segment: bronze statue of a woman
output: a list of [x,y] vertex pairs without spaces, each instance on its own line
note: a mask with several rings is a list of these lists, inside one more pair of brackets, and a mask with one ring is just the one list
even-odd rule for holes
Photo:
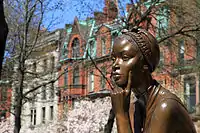
[[[152,78],[151,74],[157,66],[159,62],[160,54],[159,47],[156,40],[150,33],[145,30],[141,29],[137,29],[130,32],[125,32],[119,36],[115,39],[113,47],[111,56],[113,61],[112,72],[111,76],[117,86],[112,90],[111,94],[112,106],[116,119],[118,133],[183,133],[196,133],[195,128],[191,119],[186,109],[179,98],[164,88]],[[130,98],[132,93],[137,97],[143,107],[138,109],[139,105],[135,107],[135,111],[131,110]],[[135,119],[138,117],[136,111],[139,111],[139,114],[143,116],[140,122]],[[135,114],[133,119],[131,112],[134,112]],[[145,112],[141,114],[140,112]]]

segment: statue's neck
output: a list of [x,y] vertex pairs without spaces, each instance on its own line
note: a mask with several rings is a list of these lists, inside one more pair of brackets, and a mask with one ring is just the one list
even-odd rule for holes
[[144,75],[144,78],[139,78],[142,80],[139,80],[137,86],[133,87],[133,90],[136,96],[138,97],[143,96],[143,95],[148,97],[148,93],[147,93],[149,89],[153,86],[154,82],[155,82],[151,75]]

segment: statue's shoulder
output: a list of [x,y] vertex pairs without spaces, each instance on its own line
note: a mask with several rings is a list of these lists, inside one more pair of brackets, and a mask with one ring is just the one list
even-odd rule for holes
[[158,105],[156,106],[161,106],[162,108],[164,107],[168,109],[173,109],[179,107],[183,108],[185,111],[186,109],[184,105],[180,99],[181,98],[179,98],[174,94],[168,90],[161,86],[160,87],[158,94],[158,100],[157,98],[158,103],[157,103]]
[[[158,95],[155,101],[155,113],[158,114],[162,115],[162,117],[166,117],[166,119],[169,119],[169,117],[178,115],[182,115],[183,117],[188,116],[188,112],[185,106],[182,102],[177,96],[161,86],[159,90]],[[164,114],[166,115],[163,115]]]
[[164,100],[168,100],[166,101],[170,100],[169,101],[173,100],[178,103],[180,104],[180,105],[185,107],[180,98],[178,97],[176,96],[178,95],[176,95],[170,91],[166,89],[161,86],[161,88],[159,92],[160,97]]
[[151,107],[151,110],[147,111],[147,118],[146,125],[147,125],[145,129],[147,131],[149,131],[149,133],[169,133],[167,132],[173,133],[178,132],[176,131],[183,133],[196,133],[195,130],[194,126],[190,117],[186,109],[181,101],[176,95],[172,93],[168,90],[162,87],[158,87],[156,93],[157,94],[153,104]]

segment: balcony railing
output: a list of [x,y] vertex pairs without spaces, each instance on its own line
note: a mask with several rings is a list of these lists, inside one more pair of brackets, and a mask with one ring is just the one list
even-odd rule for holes
[[64,90],[65,88],[65,90],[68,89],[85,89],[86,87],[86,85],[81,85],[83,84],[79,85],[69,85],[65,86]]

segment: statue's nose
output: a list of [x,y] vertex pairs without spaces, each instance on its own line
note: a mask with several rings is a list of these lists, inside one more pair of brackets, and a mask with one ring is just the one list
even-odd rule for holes
[[119,59],[116,59],[113,64],[112,66],[112,70],[115,71],[120,68],[119,65]]

